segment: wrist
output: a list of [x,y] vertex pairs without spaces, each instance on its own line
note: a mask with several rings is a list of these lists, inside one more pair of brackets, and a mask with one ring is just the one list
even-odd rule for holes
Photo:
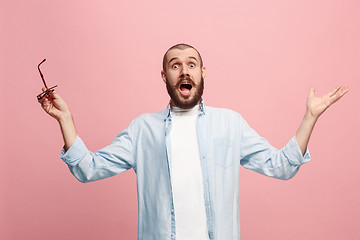
[[315,122],[317,121],[319,116],[317,116],[313,115],[310,111],[306,111],[304,118],[304,122],[305,121],[313,123],[317,123]]
[[70,111],[66,111],[68,112],[65,112],[57,119],[60,124],[65,124],[63,123],[71,122],[73,121],[71,112]]

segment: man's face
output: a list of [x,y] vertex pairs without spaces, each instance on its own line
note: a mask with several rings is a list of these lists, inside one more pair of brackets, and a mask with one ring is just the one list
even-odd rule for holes
[[201,102],[201,98],[203,93],[205,72],[205,67],[201,67],[200,59],[198,53],[192,48],[188,48],[183,50],[177,49],[173,49],[168,52],[166,56],[166,64],[165,71],[161,72],[163,80],[166,84],[167,90],[171,98],[172,105],[181,108],[188,109],[193,107]]

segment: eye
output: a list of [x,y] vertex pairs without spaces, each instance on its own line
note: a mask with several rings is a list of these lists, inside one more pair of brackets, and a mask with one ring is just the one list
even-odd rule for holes
[[190,63],[189,66],[190,68],[194,68],[195,66],[195,64],[194,63]]
[[178,64],[175,64],[171,67],[174,69],[178,69],[179,68]]

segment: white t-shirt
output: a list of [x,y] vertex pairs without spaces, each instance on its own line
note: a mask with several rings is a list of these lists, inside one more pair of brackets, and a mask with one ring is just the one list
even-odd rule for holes
[[202,176],[196,127],[196,121],[200,109],[198,105],[191,109],[182,109],[174,107],[171,109],[172,123],[170,134],[171,139],[172,165],[171,183],[172,183],[176,228],[176,240],[208,240],[206,216],[204,197]]

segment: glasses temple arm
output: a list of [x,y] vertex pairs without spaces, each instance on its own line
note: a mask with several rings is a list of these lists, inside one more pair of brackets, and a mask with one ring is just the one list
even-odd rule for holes
[[48,88],[45,81],[42,73],[40,69],[40,65],[47,60],[45,58],[38,66],[38,70],[42,79],[44,85],[47,90]]

